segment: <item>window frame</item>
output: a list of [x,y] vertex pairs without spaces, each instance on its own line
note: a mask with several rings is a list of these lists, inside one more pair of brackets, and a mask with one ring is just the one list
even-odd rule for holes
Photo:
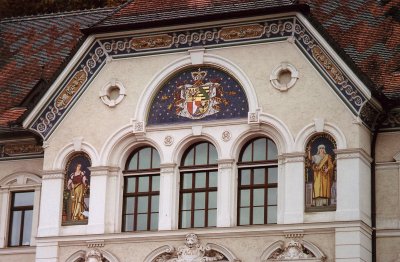
[[[25,190],[21,191],[11,191],[10,194],[10,199],[11,199],[9,207],[9,217],[8,215],[9,222],[8,227],[7,246],[10,247],[19,247],[30,246],[31,244],[31,240],[29,241],[29,245],[23,245],[24,226],[25,216],[26,211],[32,211],[32,219],[30,233],[30,239],[32,238],[32,234],[33,222],[34,216],[33,216],[35,201],[35,191],[33,190]],[[14,211],[22,211],[22,213],[19,228],[20,233],[19,236],[19,244],[17,245],[11,245],[12,237],[12,231],[13,223],[12,223],[14,215]],[[15,207],[14,204],[15,199],[15,195],[22,193],[33,193],[32,205],[26,206],[21,206]]]
[[[218,160],[218,153],[215,146],[211,142],[207,141],[200,141],[193,144],[187,148],[182,156],[179,169],[179,176],[180,180],[179,184],[178,227],[179,229],[202,228],[212,227],[216,227],[217,219],[217,203],[215,208],[209,208],[209,194],[216,191],[216,199],[218,192],[218,165],[217,161],[214,163],[210,164],[210,145],[214,147]],[[201,144],[207,143],[207,163],[205,166],[204,164],[196,165],[196,156],[197,152],[196,147]],[[195,227],[194,215],[196,210],[204,210],[204,226],[199,227]],[[195,193],[205,193],[205,198],[204,209],[195,209]],[[195,184],[196,182],[196,174],[205,172],[205,187],[200,188],[196,188]],[[182,211],[190,211],[191,216],[190,221],[190,227],[182,227],[183,220],[182,217]],[[190,209],[183,210],[183,194],[191,194],[191,200]],[[215,218],[215,226],[209,226],[208,216],[210,210],[215,210],[216,213]],[[191,188],[184,188],[184,174],[191,174]],[[210,186],[210,173],[215,172],[217,177],[217,186]],[[194,149],[193,158],[193,165],[185,165],[185,161],[187,156]]]
[[[274,206],[278,207],[278,200],[276,205],[268,205],[268,189],[275,188],[277,192],[276,198],[278,198],[278,151],[275,159],[268,159],[268,148],[269,144],[268,141],[271,141],[275,146],[277,152],[277,147],[275,142],[270,138],[266,136],[258,136],[260,137],[255,137],[246,142],[242,147],[240,151],[239,156],[237,163],[238,176],[237,180],[237,217],[236,222],[238,226],[247,226],[258,225],[277,224],[275,223],[268,223],[268,206]],[[264,223],[260,224],[254,224],[254,207],[262,207],[260,206],[254,206],[254,189],[264,189]],[[242,190],[250,190],[249,201],[249,224],[241,224],[240,222],[241,214],[240,216],[241,206],[241,194]],[[265,160],[254,160],[254,142],[259,139],[266,139],[265,154]],[[256,169],[264,169],[264,184],[254,184],[254,174]],[[276,167],[277,177],[276,183],[269,183],[269,169],[271,169]],[[242,185],[242,174],[243,170],[249,170],[250,180],[248,185]],[[249,146],[251,146],[251,161],[242,161],[244,153]]]
[[[122,217],[121,232],[134,232],[157,231],[158,229],[159,216],[157,222],[157,229],[151,229],[151,215],[155,213],[159,214],[159,205],[157,208],[157,212],[152,212],[152,198],[156,196],[160,197],[160,189],[157,191],[152,191],[153,183],[153,178],[157,176],[159,177],[159,182],[161,177],[160,168],[153,168],[153,151],[159,155],[158,151],[152,146],[148,145],[144,145],[136,149],[131,153],[127,159],[123,173],[123,183],[122,206]],[[147,228],[144,230],[137,230],[137,218],[139,214],[137,211],[138,207],[138,199],[143,196],[148,196],[147,215]],[[140,151],[149,147],[151,150],[150,168],[146,169],[139,169],[140,155]],[[140,177],[148,177],[149,179],[148,191],[143,192],[139,192],[139,185],[138,181]],[[134,209],[132,214],[127,214],[127,200],[130,196],[134,198]],[[133,215],[133,230],[126,230],[126,215]],[[128,182],[127,184],[129,178],[134,178],[135,184],[135,191],[128,193]],[[138,152],[137,169],[129,169],[129,165],[132,159]]]

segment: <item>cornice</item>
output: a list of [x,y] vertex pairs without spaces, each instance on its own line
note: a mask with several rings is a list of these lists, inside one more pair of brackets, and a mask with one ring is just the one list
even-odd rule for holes
[[337,155],[337,159],[349,159],[360,158],[369,165],[373,160],[371,157],[364,149],[360,148],[354,148],[350,149],[340,149],[334,150]]
[[119,167],[105,166],[97,166],[93,167],[89,167],[89,169],[91,172],[91,176],[96,176],[109,175],[107,176],[117,175],[120,169]]
[[43,170],[42,180],[59,179],[64,179],[66,172],[65,170],[59,169],[57,170]]

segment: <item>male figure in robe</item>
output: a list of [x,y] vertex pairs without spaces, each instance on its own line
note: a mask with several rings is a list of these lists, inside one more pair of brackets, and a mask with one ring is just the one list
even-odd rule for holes
[[313,155],[311,161],[312,159],[313,181],[314,179],[313,186],[313,198],[316,206],[326,206],[330,203],[328,201],[331,197],[331,191],[334,168],[334,164],[330,155],[326,153],[325,149],[325,145],[321,144],[318,148],[317,154]]

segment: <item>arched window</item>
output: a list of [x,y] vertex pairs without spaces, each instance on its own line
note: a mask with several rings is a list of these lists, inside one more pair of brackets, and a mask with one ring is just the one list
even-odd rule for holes
[[217,206],[217,195],[218,169],[217,160],[218,156],[215,146],[208,142],[201,142],[193,145],[187,149],[183,156],[180,169],[180,188],[179,223],[179,228],[209,227],[216,226]]
[[124,173],[124,188],[123,211],[123,216],[122,231],[133,231],[154,230],[158,229],[159,196],[160,176],[160,158],[158,153],[153,147],[147,146],[135,150],[130,156],[127,161]]
[[237,225],[244,225],[267,224],[272,224],[277,222],[277,188],[278,184],[277,159],[277,148],[274,142],[270,138],[263,137],[254,139],[245,144],[240,153],[238,165],[238,208]]

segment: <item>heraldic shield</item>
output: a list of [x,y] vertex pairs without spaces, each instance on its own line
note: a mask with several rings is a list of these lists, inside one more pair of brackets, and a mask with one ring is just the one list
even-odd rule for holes
[[185,84],[178,87],[179,98],[176,102],[177,110],[177,115],[185,117],[192,119],[199,119],[219,112],[220,108],[219,103],[221,102],[221,98],[217,95],[221,93],[220,84],[216,82],[209,82],[205,83],[203,82],[208,72],[199,70],[192,73],[193,84]]

